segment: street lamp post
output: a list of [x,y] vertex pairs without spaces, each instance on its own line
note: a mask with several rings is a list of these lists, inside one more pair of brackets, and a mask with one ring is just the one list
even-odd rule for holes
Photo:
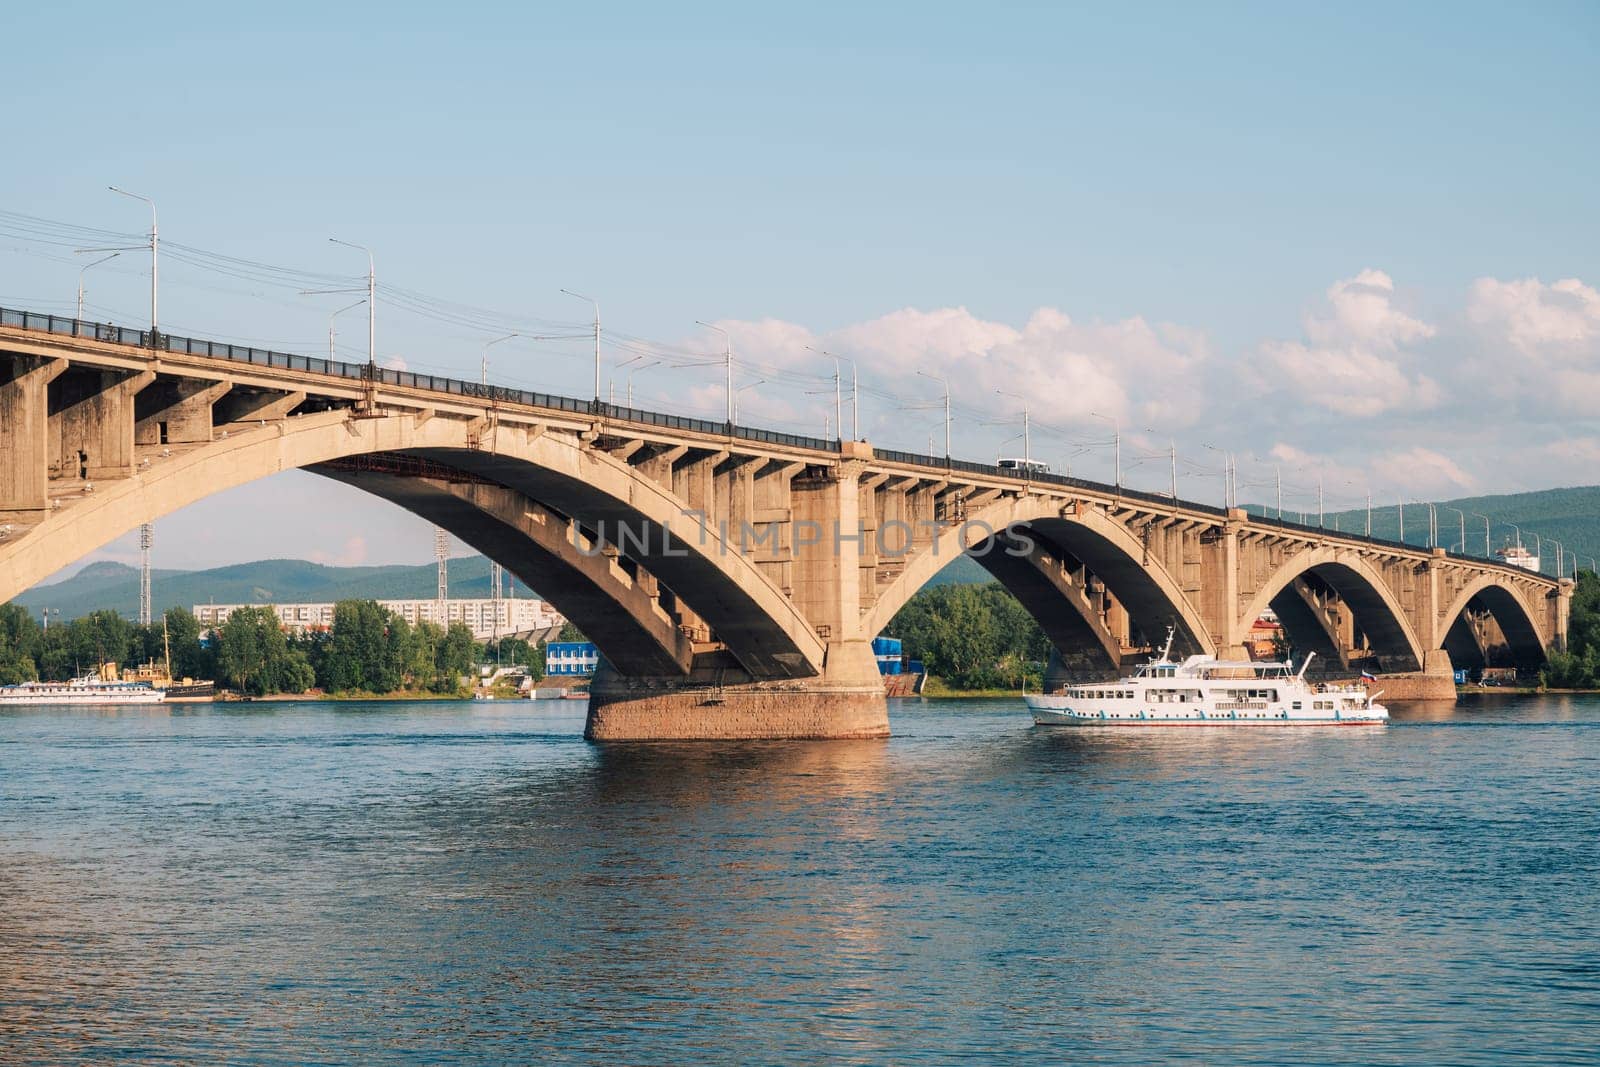
[[951,395],[948,382],[946,378],[918,369],[917,374],[940,383],[944,391],[945,457],[948,461],[952,454],[951,445]]
[[335,345],[336,334],[335,321],[338,315],[365,304],[366,300],[360,300],[334,311],[329,316],[328,340],[329,348],[328,360],[330,364],[335,361],[336,356]]
[[1460,526],[1459,529],[1461,549],[1464,555],[1466,551],[1466,544],[1465,523],[1466,513],[1461,509],[1455,508],[1447,505],[1443,505],[1444,509],[1448,511],[1452,511],[1458,514]]
[[597,408],[600,402],[601,390],[601,322],[599,305],[597,299],[564,288],[559,291],[565,294],[591,303],[593,307],[594,375],[594,400]]
[[700,320],[695,320],[697,324],[716,331],[723,335],[725,343],[724,361],[725,371],[725,388],[727,408],[727,422],[730,428],[734,425],[736,418],[733,382],[733,364],[731,350],[731,337],[726,329]]
[[810,346],[805,346],[807,350],[833,360],[835,365],[834,377],[835,391],[835,420],[839,428],[839,437],[843,437],[840,397],[840,360],[843,359],[851,363],[852,371],[852,439],[859,440],[859,395],[856,363],[854,359],[844,357]]
[[766,383],[766,379],[760,379],[741,386],[732,394],[735,399],[730,423],[736,423],[737,419],[737,396],[745,391]]
[[1484,558],[1487,559],[1491,557],[1491,521],[1488,516],[1478,513],[1470,513],[1476,518],[1482,518],[1485,523],[1485,545]]
[[483,385],[487,386],[487,377],[488,355],[489,348],[496,344],[519,337],[519,333],[513,332],[506,335],[496,338],[485,343],[482,350],[481,381]]
[[76,299],[76,320],[82,322],[84,314],[85,288],[84,275],[88,269],[118,257],[120,253],[115,252],[87,264],[80,268]]
[[[1003,390],[996,390],[996,394],[1017,399],[1022,402],[1022,410],[1024,449],[1024,461],[1025,477],[1031,479],[1033,475],[1031,459],[1031,436],[1029,404],[1028,398],[1020,394],[1011,393]],[[949,452],[948,441],[948,386],[947,389],[947,457]]]
[[157,214],[155,202],[151,198],[113,186],[107,186],[110,190],[124,196],[143,201],[149,205],[152,213],[152,222],[149,245],[151,253],[152,270],[151,293],[151,322],[152,344],[158,329],[158,294],[159,236]]
[[633,381],[634,375],[644,370],[660,365],[660,359],[632,368],[628,373],[627,378],[626,401],[628,406],[632,409],[634,402],[634,396]]
[[1437,526],[1436,509],[1434,504],[1413,499],[1414,503],[1428,508],[1430,518],[1429,522],[1428,545],[1430,549],[1437,546]]
[[[1232,454],[1216,446],[1202,442],[1202,447],[1221,455],[1224,460],[1224,499],[1225,507],[1230,509],[1235,506],[1234,493],[1233,464]],[[1282,495],[1280,478],[1278,492],[1278,519],[1282,522]]]
[[375,378],[376,365],[375,354],[375,259],[372,251],[365,246],[330,237],[330,242],[355,249],[366,253],[369,260],[369,270],[367,284],[367,303],[369,311],[369,375]]
[[1114,484],[1119,491],[1122,485],[1121,479],[1120,442],[1120,420],[1116,417],[1094,412],[1089,412],[1093,416],[1107,421],[1112,424],[1114,443],[1114,465],[1115,479]]

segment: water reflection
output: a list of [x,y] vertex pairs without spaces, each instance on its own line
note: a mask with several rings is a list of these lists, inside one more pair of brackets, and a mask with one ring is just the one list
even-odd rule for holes
[[[1426,708],[1385,730],[1088,731],[1033,729],[1017,701],[895,707],[893,740],[813,744],[590,746],[580,741],[581,707],[255,705],[173,716],[0,716],[0,1063],[146,1060],[501,1062],[537,1059],[859,1062],[953,1059],[1149,1063],[1193,1055],[1239,1063],[1370,1060],[1548,1061],[1581,1047],[1600,997],[1597,816],[1588,800],[1600,751],[1600,708],[1592,698],[1525,699],[1442,714]],[[1480,1027],[1483,1004],[1500,1004],[1493,1033]]]

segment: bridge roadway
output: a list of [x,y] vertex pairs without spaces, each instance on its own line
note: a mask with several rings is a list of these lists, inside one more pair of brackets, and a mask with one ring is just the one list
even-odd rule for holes
[[606,661],[591,690],[588,733],[596,739],[885,736],[887,706],[869,645],[910,597],[959,553],[971,554],[1016,595],[1053,642],[1052,677],[1109,677],[1173,627],[1179,649],[1242,658],[1253,622],[1271,607],[1297,648],[1315,650],[1334,671],[1372,670],[1389,696],[1453,699],[1452,664],[1535,666],[1565,639],[1572,583],[1481,559],[1286,522],[1057,475],[1020,475],[993,467],[451,379],[0,309],[0,600],[11,597],[125,532],[214,493],[287,469],[304,468],[400,504],[490,556],[549,599],[597,643]]

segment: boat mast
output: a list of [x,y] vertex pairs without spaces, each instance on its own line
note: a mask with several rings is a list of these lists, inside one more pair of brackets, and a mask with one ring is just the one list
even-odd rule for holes
[[1302,679],[1315,655],[1315,651],[1308,653],[1306,658],[1296,676],[1297,679]]

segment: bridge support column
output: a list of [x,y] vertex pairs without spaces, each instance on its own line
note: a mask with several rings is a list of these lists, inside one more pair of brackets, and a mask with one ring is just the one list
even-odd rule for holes
[[862,633],[861,557],[863,532],[861,523],[859,473],[871,449],[863,443],[847,442],[838,468],[796,476],[791,485],[790,556],[792,560],[793,598],[824,643],[824,661],[819,676],[756,680],[726,652],[701,653],[686,678],[633,678],[608,670],[598,671],[592,685],[586,736],[595,741],[654,741],[768,739],[863,739],[889,736],[885,686],[871,650],[871,634]]
[[212,441],[213,421],[213,403],[232,387],[226,382],[217,383],[195,380],[184,380],[173,382],[163,382],[139,394],[136,405],[135,443],[141,445],[159,445],[185,443],[204,443]]
[[1567,652],[1570,620],[1571,604],[1576,585],[1575,580],[1563,578],[1559,582],[1557,590],[1553,598],[1553,644],[1557,651]]
[[673,741],[870,739],[888,737],[886,690],[867,641],[829,643],[828,665],[821,678],[756,682],[717,653],[682,678],[636,678],[623,676],[603,664],[593,679],[585,735],[589,740],[608,742]]
[[[1239,530],[1249,519],[1248,512],[1234,507],[1228,511],[1217,542],[1205,552],[1203,586],[1207,591],[1219,659],[1242,660],[1250,658],[1245,643],[1245,632],[1239,619],[1239,580],[1240,558]],[[1255,621],[1249,620],[1246,627]]]
[[50,464],[52,477],[92,481],[132,476],[134,462],[135,396],[156,377],[151,371],[133,373],[109,370],[75,370],[57,379],[50,387]]
[[7,458],[0,465],[0,516],[36,522],[37,514],[48,509],[49,440],[48,435],[48,387],[69,365],[67,360],[20,356],[13,356],[0,364],[0,454]]

